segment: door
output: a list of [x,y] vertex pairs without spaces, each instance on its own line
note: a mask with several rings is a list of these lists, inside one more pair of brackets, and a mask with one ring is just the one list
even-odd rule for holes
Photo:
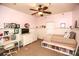
[[55,24],[53,22],[50,22],[46,23],[46,34],[54,34]]

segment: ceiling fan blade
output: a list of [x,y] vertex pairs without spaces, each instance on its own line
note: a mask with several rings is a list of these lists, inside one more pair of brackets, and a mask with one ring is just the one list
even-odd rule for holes
[[29,9],[33,11],[39,11],[34,9],[33,9]]
[[43,13],[52,14],[52,12],[44,11],[43,12]]
[[31,15],[37,14],[39,12],[34,12],[36,13],[32,13]]
[[42,8],[44,9],[42,10],[45,10],[49,8],[46,6]]

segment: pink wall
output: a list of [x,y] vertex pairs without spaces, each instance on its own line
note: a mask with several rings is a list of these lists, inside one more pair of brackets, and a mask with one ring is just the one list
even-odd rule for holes
[[53,15],[46,16],[38,18],[37,19],[37,24],[38,26],[45,25],[47,24],[45,23],[51,22],[55,24],[55,33],[64,34],[65,30],[61,29],[60,27],[60,23],[66,23],[66,28],[69,28],[69,26],[72,26],[72,12],[64,12],[66,13],[61,13]]
[[[4,6],[0,6],[0,23],[1,21],[0,25],[1,25],[4,23],[10,23],[8,22],[12,23],[10,22],[21,24],[21,27],[23,27],[26,22],[27,24],[27,22],[31,24],[31,27],[35,27],[34,26],[36,22],[38,26],[39,25],[46,24],[48,22],[54,22],[55,23],[57,28],[58,28],[61,22],[65,22],[66,23],[66,27],[68,27],[72,25],[72,12],[65,12],[64,15],[62,15],[63,13],[52,15],[47,16],[43,17],[40,17],[36,18],[30,15],[28,15],[24,13],[14,10]],[[1,27],[2,26],[0,26],[0,27]]]
[[60,23],[64,23],[62,22],[66,23],[66,27],[68,27],[72,25],[72,12],[65,12],[63,16],[63,13],[52,15],[47,16],[43,17],[37,18],[37,21],[38,25],[45,24],[49,22],[51,22],[55,23],[57,28],[59,27]]
[[[73,27],[75,24],[75,20],[77,20],[78,21],[78,25],[79,27],[79,6],[76,6],[74,11],[73,12]],[[76,39],[78,43],[79,46],[79,29],[77,29],[73,31],[77,32],[76,33]]]
[[64,23],[62,22],[66,23],[66,26],[67,28],[72,25],[72,12],[65,12],[63,16],[63,13],[52,15],[41,17],[36,17],[29,15],[26,14],[15,10],[9,8],[4,6],[0,6],[0,28],[2,28],[4,23],[16,23],[21,24],[21,27],[23,27],[25,23],[29,23],[31,26],[32,29],[33,27],[34,29],[35,25],[41,26],[42,25],[46,25],[46,23],[51,22],[55,23],[55,27],[56,31],[55,34],[56,32],[60,34],[62,32],[63,34],[65,30],[62,30],[60,27],[60,23]]
[[33,16],[29,15],[26,14],[15,10],[9,8],[4,6],[0,6],[0,28],[3,28],[3,24],[6,23],[17,23],[21,25],[21,27],[25,27],[24,26],[25,23],[29,23],[31,26],[31,28],[33,28],[35,24],[35,18]]
[[77,20],[78,21],[78,25],[79,27],[79,6],[76,6],[74,11],[73,12],[73,27],[75,24],[75,20]]

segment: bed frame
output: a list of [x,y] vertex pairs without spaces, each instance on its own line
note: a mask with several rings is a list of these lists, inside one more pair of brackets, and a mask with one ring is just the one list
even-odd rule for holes
[[[73,56],[77,53],[75,52],[76,50],[77,44],[72,44],[68,44],[64,42],[63,44],[63,42],[55,41],[47,41],[45,40],[41,42],[41,47],[49,49],[57,52],[62,53],[65,55]],[[75,43],[75,41],[71,39],[73,42],[74,43]],[[58,38],[59,38],[59,37],[58,36]],[[54,39],[55,39],[55,38],[54,37]],[[49,38],[49,40],[50,40],[50,39]],[[69,43],[69,42],[68,41],[68,43]]]

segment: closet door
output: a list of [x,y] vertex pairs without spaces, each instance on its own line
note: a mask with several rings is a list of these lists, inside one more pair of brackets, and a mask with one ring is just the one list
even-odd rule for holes
[[46,23],[46,34],[54,34],[55,24],[53,22],[50,22]]
[[37,30],[39,32],[37,32],[39,40],[40,39],[44,39],[46,32],[44,28],[41,28]]

